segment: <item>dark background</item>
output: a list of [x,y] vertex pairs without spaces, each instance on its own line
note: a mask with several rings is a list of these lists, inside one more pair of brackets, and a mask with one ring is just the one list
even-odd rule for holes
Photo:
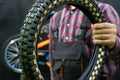
[[[19,34],[21,26],[23,25],[23,20],[25,19],[25,15],[26,15],[28,11],[31,7],[35,0],[0,0],[0,51],[1,49],[1,48],[5,40],[9,37],[15,34]],[[9,71],[0,64],[0,80],[19,80],[20,74],[16,74],[13,72]],[[100,0],[98,1],[106,2],[112,5],[113,5],[114,9],[115,8],[119,15],[120,15],[120,0]],[[120,73],[120,69],[119,67],[116,73],[111,80],[119,80],[118,77],[119,79]],[[1,64],[1,60],[0,62]]]
[[16,34],[20,32],[20,29],[23,23],[23,21],[27,12],[31,7],[31,6],[34,2],[34,0],[0,0],[0,46],[3,44],[1,43],[10,36],[14,34]]
[[[19,34],[21,26],[23,25],[23,21],[25,18],[25,16],[30,8],[31,8],[31,6],[34,2],[36,0],[0,0],[0,52],[1,50],[1,49],[5,41],[6,40],[11,36],[16,35],[14,34]],[[11,71],[10,71],[1,64],[1,60],[0,62],[0,80],[19,80],[20,74],[16,74],[15,72]]]

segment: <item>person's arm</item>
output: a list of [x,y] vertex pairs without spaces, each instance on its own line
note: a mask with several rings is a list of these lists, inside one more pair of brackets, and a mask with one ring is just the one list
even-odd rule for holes
[[105,23],[99,23],[92,25],[93,31],[93,43],[97,44],[106,45],[107,45],[109,49],[110,55],[112,54],[112,58],[113,56],[115,61],[118,59],[114,58],[117,56],[118,58],[120,55],[120,19],[117,13],[113,7],[107,4],[106,6],[102,8],[106,21]]
[[[49,60],[51,65],[50,66],[50,74],[53,75],[52,65],[53,63],[52,64],[52,59],[53,49],[54,51],[53,47],[53,45],[54,47],[53,42],[52,30],[53,22],[53,18],[50,19],[49,34],[49,41],[50,39],[49,48]],[[53,76],[51,76],[51,79],[53,80]]]
[[110,48],[109,49],[115,48],[113,49],[120,48],[120,18],[117,13],[113,7],[107,4],[105,4],[104,7],[101,8],[101,10],[102,10],[106,20],[107,21],[103,23],[99,23],[92,25],[93,31],[93,42],[96,44],[101,44],[106,45]]
[[50,39],[49,48],[49,52],[51,56],[50,57],[52,56],[52,53],[54,49],[53,50],[54,46],[53,48],[54,45],[52,32],[52,27],[54,26],[53,19],[52,17],[50,20],[49,33],[49,41]]

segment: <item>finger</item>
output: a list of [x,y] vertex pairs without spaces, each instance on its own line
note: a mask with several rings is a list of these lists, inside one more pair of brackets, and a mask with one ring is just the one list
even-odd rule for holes
[[93,30],[93,34],[112,34],[110,33],[115,34],[117,33],[116,29],[100,29],[98,30]]
[[111,29],[115,28],[115,25],[110,23],[105,23],[107,22],[103,23],[98,23],[91,25],[92,29],[98,30],[99,29],[110,29],[113,28]]
[[102,35],[94,35],[93,38],[95,40],[106,40],[116,37],[112,34],[104,34]]
[[110,40],[93,40],[93,42],[94,44],[105,45],[109,46],[110,45],[115,43],[114,39]]

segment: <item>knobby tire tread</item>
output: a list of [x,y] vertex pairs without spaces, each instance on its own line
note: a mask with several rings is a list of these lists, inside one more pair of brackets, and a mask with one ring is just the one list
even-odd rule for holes
[[[91,2],[86,2],[89,0],[62,0],[64,1],[59,0],[36,0],[34,4],[33,4],[31,9],[29,10],[27,16],[26,14],[26,18],[23,23],[20,34],[21,34],[20,47],[20,58],[21,66],[23,70],[23,74],[25,75],[25,80],[44,80],[44,79],[38,67],[37,61],[36,58],[37,57],[36,55],[37,47],[36,49],[38,36],[40,30],[41,30],[42,25],[45,19],[50,12],[51,11],[57,6],[63,5],[66,4],[70,4],[74,5],[82,10],[87,16],[91,21],[93,24],[96,23],[105,22],[104,17],[100,11],[99,7],[98,7],[97,3],[91,0]],[[96,75],[93,75],[92,72],[94,72],[94,68],[96,64],[95,62],[93,66],[92,64],[93,69],[92,67],[90,74],[86,72],[81,76],[80,80],[89,80],[90,78],[95,76],[95,80],[100,76]],[[99,53],[98,50],[101,46],[97,46],[94,51],[95,52]],[[95,55],[93,55],[93,59],[94,57],[97,63],[98,58],[96,53],[96,57]],[[104,65],[103,64],[104,61],[100,62],[100,65]],[[100,72],[100,68],[98,71]],[[86,78],[86,74],[88,75]],[[57,3],[55,2],[57,1]]]

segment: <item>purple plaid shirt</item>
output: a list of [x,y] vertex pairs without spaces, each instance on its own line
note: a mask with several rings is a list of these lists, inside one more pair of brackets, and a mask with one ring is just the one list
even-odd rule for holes
[[[60,11],[56,12],[52,18],[50,20],[51,25],[50,28],[50,51],[51,55],[53,50],[54,50],[53,46],[54,46],[53,36],[52,36],[51,32],[58,24],[59,25],[58,42],[71,42],[76,40],[76,37],[75,37],[78,33],[80,27],[83,26],[87,26],[88,30],[86,35],[85,38],[86,46],[85,44],[86,50],[89,54],[87,54],[89,58],[93,52],[93,47],[94,43],[93,45],[92,41],[91,26],[91,22],[90,21],[81,10],[77,9],[76,9],[72,11],[70,11],[68,7],[64,7],[61,12],[61,16],[59,15]],[[114,9],[113,7],[108,4],[98,3],[99,6],[101,10],[104,14],[106,21],[107,22],[111,23],[116,24],[118,30],[116,44],[114,47],[114,50],[120,48],[120,19],[118,15]],[[115,72],[117,65],[110,57],[108,53],[105,55],[107,55],[107,59],[108,59],[104,66],[104,76],[109,76]],[[57,23],[58,17],[59,19],[58,15],[61,18],[59,24]],[[52,58],[52,55],[51,56]]]

